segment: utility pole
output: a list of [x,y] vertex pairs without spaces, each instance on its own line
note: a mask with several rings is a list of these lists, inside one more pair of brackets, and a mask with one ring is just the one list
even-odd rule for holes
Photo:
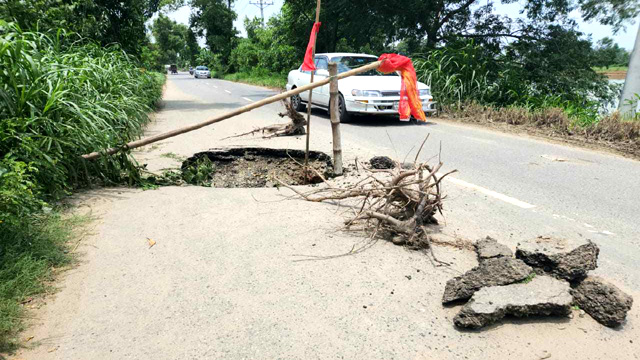
[[639,20],[638,34],[637,32],[634,48],[631,54],[630,61],[620,101],[619,108],[620,113],[625,117],[633,117],[636,113],[639,99],[636,95],[637,93],[640,97],[640,22]]
[[253,2],[251,2],[249,3],[260,8],[261,14],[262,24],[263,28],[265,24],[264,13],[264,8],[269,7],[267,6],[273,5],[273,1],[260,0]]

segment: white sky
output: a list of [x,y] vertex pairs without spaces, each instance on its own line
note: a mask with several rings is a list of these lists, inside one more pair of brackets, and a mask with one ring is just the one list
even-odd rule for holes
[[[622,47],[631,50],[634,43],[638,25],[637,21],[633,24],[627,25],[625,30],[621,30],[615,36],[610,27],[601,25],[596,22],[586,23],[579,18],[579,13],[575,13],[573,17],[577,20],[579,29],[586,34],[591,34],[593,40],[596,41],[604,37],[610,37]],[[256,6],[249,3],[253,0],[239,0],[234,4],[234,8],[238,15],[238,19],[234,23],[235,27],[239,30],[242,36],[247,36],[243,24],[245,16],[251,17],[260,17],[260,9]],[[504,5],[498,3],[496,6],[496,12],[512,17],[518,17],[521,6],[517,3]],[[188,24],[191,10],[186,6],[166,15],[179,23]],[[265,8],[265,20],[279,12],[284,0],[273,0],[273,5],[269,6]]]

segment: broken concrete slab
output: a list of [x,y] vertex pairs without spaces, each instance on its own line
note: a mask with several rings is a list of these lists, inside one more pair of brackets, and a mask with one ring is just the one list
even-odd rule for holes
[[537,276],[528,283],[523,283],[501,286],[485,287],[476,292],[471,299],[454,318],[454,324],[458,327],[476,329],[481,328],[497,321],[508,315],[520,317],[537,316],[566,316],[570,314],[572,300],[569,283],[547,276]]
[[442,301],[444,305],[455,301],[466,300],[472,297],[475,292],[484,287],[506,285],[521,281],[527,278],[533,271],[533,269],[520,260],[509,257],[496,258],[488,259],[482,262],[477,266],[462,275],[449,280],[446,285]]
[[551,241],[537,241],[533,243],[529,243],[518,246],[516,252],[516,258],[523,260],[525,263],[535,268],[570,281],[578,280],[587,276],[587,271],[596,269],[599,250],[597,245],[589,241],[571,244],[569,241],[552,239]]
[[485,237],[487,238],[476,240],[475,246],[479,261],[481,261],[492,258],[505,257],[512,257],[513,255],[512,251],[506,245],[498,243],[497,240],[489,236]]
[[593,276],[589,276],[576,285],[571,291],[576,304],[598,322],[609,327],[615,327],[619,326],[625,321],[627,312],[631,309],[633,302],[632,297],[622,291],[614,285],[599,277]]

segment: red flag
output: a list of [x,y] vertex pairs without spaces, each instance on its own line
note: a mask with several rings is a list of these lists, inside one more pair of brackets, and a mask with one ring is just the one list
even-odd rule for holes
[[399,71],[402,79],[399,106],[398,110],[400,114],[400,119],[409,119],[410,115],[421,121],[426,121],[426,116],[422,108],[422,103],[418,93],[416,73],[411,60],[407,57],[396,54],[382,54],[378,60],[386,60],[378,67],[378,71],[385,73],[390,73],[395,71]]
[[307,47],[305,56],[304,61],[302,65],[301,70],[306,71],[312,71],[316,69],[313,57],[313,49],[316,39],[317,33],[319,32],[319,28],[321,24],[320,22],[316,22],[313,26],[311,33],[309,42]]

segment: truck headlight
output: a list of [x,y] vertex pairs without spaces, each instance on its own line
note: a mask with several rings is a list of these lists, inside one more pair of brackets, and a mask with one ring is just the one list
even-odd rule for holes
[[419,96],[427,96],[431,95],[430,89],[423,89],[419,90]]

